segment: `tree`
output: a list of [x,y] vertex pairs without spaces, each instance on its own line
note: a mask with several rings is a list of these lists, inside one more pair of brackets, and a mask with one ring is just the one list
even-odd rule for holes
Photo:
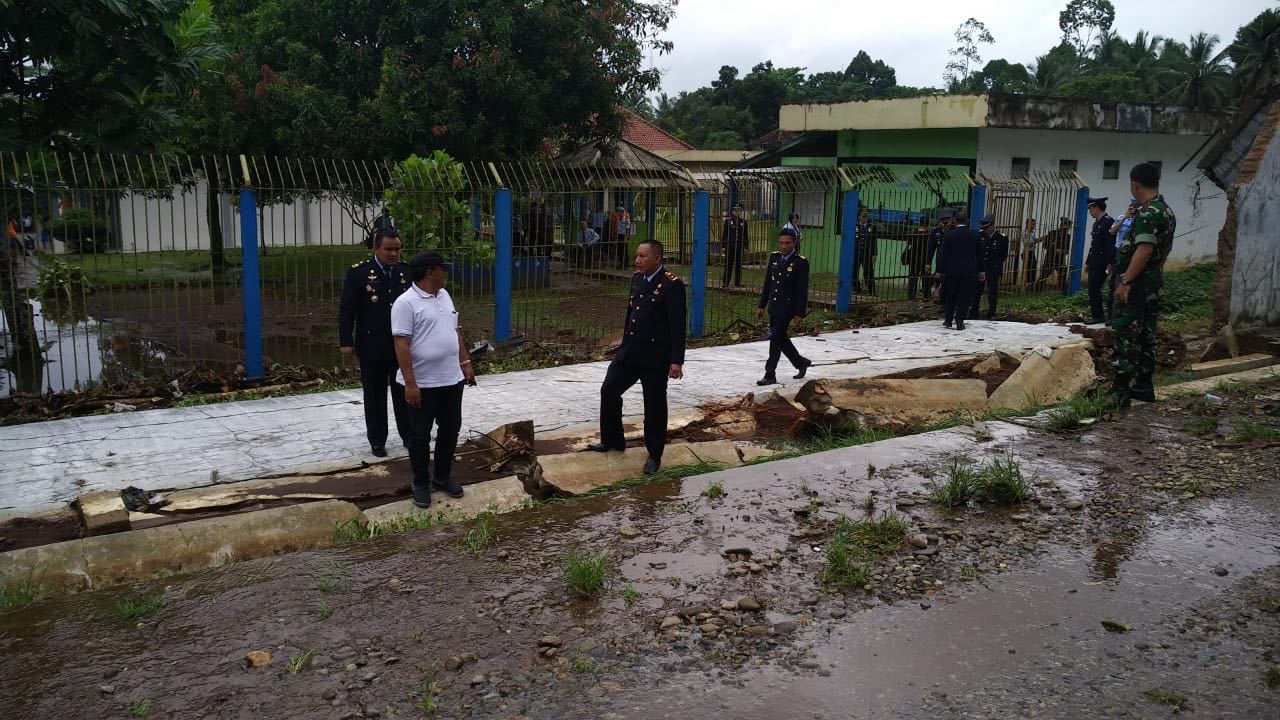
[[1078,77],[1081,61],[1080,57],[1074,47],[1067,42],[1063,42],[1042,56],[1038,57],[1029,70],[1030,77],[1028,87],[1028,92],[1041,95],[1051,96],[1058,95],[1064,85]]
[[983,23],[971,17],[959,26],[954,35],[958,46],[948,51],[954,59],[946,65],[946,72],[944,78],[950,92],[960,91],[964,82],[970,75],[970,67],[981,64],[980,44],[994,44],[994,38]]
[[192,88],[202,70],[223,56],[217,43],[210,0],[12,0],[0,4],[0,61],[5,69],[0,78],[0,149],[90,149],[115,153],[172,148],[172,130],[178,124],[181,98]]
[[1155,99],[1150,94],[1143,80],[1130,74],[1116,73],[1103,73],[1079,78],[1066,82],[1061,86],[1059,94],[1063,97],[1085,99],[1103,102],[1122,103],[1138,103],[1151,102]]
[[1019,63],[1010,63],[1004,59],[996,59],[987,63],[982,70],[972,73],[963,84],[963,91],[980,93],[985,92],[1018,93],[1026,92],[1033,87],[1032,77],[1025,66]]
[[851,90],[858,92],[861,96],[871,98],[888,96],[897,85],[895,69],[878,59],[873,61],[871,57],[864,51],[860,50],[847,67],[844,73],[845,80],[852,85]]
[[1280,75],[1280,11],[1270,9],[1262,12],[1250,22],[1239,29],[1232,44],[1227,49],[1227,55],[1235,66],[1233,81],[1234,89],[1238,96],[1247,96],[1256,88],[1261,87]]
[[[1202,32],[1191,37],[1187,45],[1170,45],[1161,56],[1171,86],[1163,97],[1165,101],[1201,110],[1214,110],[1228,105],[1231,76],[1230,68],[1225,61],[1227,50],[1215,52],[1219,41],[1218,36]],[[1172,56],[1166,61],[1165,55]]]
[[1094,36],[1109,32],[1115,18],[1115,9],[1110,0],[1071,0],[1059,14],[1059,27],[1062,32],[1063,41],[1075,48],[1078,54],[1084,54],[1092,45]]

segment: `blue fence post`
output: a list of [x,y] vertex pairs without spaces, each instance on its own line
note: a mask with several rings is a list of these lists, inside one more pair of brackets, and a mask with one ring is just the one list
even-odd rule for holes
[[857,189],[844,192],[842,211],[842,222],[836,300],[836,312],[847,313],[851,309],[853,290],[853,279],[856,257],[856,247],[855,232],[860,198]]
[[1074,229],[1073,233],[1072,248],[1070,255],[1070,272],[1068,288],[1068,294],[1074,294],[1080,290],[1081,274],[1085,251],[1086,233],[1089,218],[1088,207],[1089,187],[1081,187],[1077,192]]
[[980,230],[980,218],[987,212],[988,192],[987,186],[983,185],[976,185],[971,189],[970,208],[970,227],[975,230]]
[[647,191],[646,200],[646,214],[648,225],[647,239],[653,241],[656,237],[657,213],[657,195],[656,190],[651,189]]
[[495,298],[494,333],[496,341],[509,341],[512,336],[512,283],[513,261],[512,214],[512,190],[505,188],[500,188],[495,191],[495,232],[496,254],[494,270],[494,288]]
[[254,188],[245,186],[240,189],[240,217],[241,231],[243,311],[244,321],[244,360],[246,377],[252,380],[264,379],[263,338],[257,205],[257,194]]
[[698,190],[695,195],[693,213],[693,253],[690,283],[691,293],[689,308],[689,332],[694,337],[703,337],[705,329],[705,315],[707,284],[707,266],[709,254],[710,214],[710,194],[704,190]]

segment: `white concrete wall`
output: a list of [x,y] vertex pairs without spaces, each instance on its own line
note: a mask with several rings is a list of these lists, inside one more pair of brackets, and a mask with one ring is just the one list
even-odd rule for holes
[[[208,250],[209,236],[206,218],[207,192],[203,180],[193,189],[164,198],[150,198],[137,194],[123,195],[119,201],[119,219],[120,247],[123,252],[144,252],[166,250]],[[268,247],[288,247],[304,245],[354,245],[364,243],[364,233],[341,204],[329,199],[300,199],[289,203],[269,205],[263,209],[260,233]],[[238,202],[234,194],[223,194],[221,213],[227,248],[240,247],[240,220]],[[378,208],[371,206],[367,209],[371,218]]]
[[1280,325],[1280,234],[1277,230],[1280,226],[1280,142],[1272,142],[1266,152],[1252,181],[1239,187],[1237,199],[1237,236],[1229,311],[1230,323],[1235,329],[1262,325],[1273,326]]
[[[1031,171],[1057,171],[1061,159],[1077,160],[1077,172],[1095,197],[1109,197],[1109,212],[1122,212],[1129,198],[1128,172],[1136,163],[1159,160],[1162,164],[1161,189],[1177,217],[1177,234],[1169,261],[1169,267],[1214,259],[1217,251],[1217,236],[1225,218],[1226,200],[1224,194],[1195,168],[1195,162],[1187,162],[1206,141],[1206,136],[1099,132],[984,128],[979,131],[978,171],[1000,176],[1009,176],[1013,157],[1028,157]],[[1119,178],[1103,180],[1105,160],[1119,160]],[[1177,171],[1185,162],[1188,166],[1181,172]]]

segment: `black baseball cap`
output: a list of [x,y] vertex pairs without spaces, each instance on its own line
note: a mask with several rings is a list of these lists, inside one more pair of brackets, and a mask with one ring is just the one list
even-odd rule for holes
[[442,255],[436,251],[425,251],[416,254],[411,260],[409,264],[411,268],[418,269],[429,269],[435,267],[449,267],[452,265],[445,261]]

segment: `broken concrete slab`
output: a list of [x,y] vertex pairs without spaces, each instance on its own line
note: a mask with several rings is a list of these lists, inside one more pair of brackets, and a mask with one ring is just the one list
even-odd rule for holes
[[152,578],[157,571],[186,572],[291,551],[331,546],[336,543],[335,526],[357,518],[363,520],[363,513],[353,504],[340,501],[327,501],[207,519],[63,542],[0,553],[0,586],[27,580],[51,591],[78,591]]
[[1196,380],[1232,373],[1245,371],[1280,364],[1280,356],[1263,353],[1257,353],[1244,356],[1192,364],[1188,372],[1191,379]]
[[130,516],[119,491],[100,491],[85,494],[78,497],[74,504],[79,520],[87,535],[92,536],[103,535],[130,530]]
[[825,419],[829,422],[857,421],[860,425],[873,427],[934,421],[947,417],[959,409],[981,414],[985,410],[987,401],[986,383],[979,379],[876,379],[852,380],[813,380],[802,387],[796,397],[797,401],[808,410],[813,420]]
[[1011,409],[1020,410],[1039,405],[1052,405],[1066,400],[1091,386],[1096,380],[1095,364],[1091,353],[1092,343],[1086,341],[1062,346],[1054,349],[1046,356],[1042,351],[1034,351],[1027,354],[1013,374],[992,393],[986,404],[988,409]]
[[527,461],[532,457],[534,445],[534,424],[532,420],[524,420],[502,425],[488,432],[477,433],[473,443],[477,457],[472,459],[486,463],[488,471],[496,473],[513,462]]
[[[557,492],[572,495],[582,494],[593,489],[639,476],[649,454],[645,448],[630,448],[621,452],[596,453],[592,452],[570,453],[540,457],[522,480],[526,489],[537,498],[544,498]],[[772,455],[771,451],[757,446],[720,440],[707,442],[670,444],[665,447],[662,466],[668,468],[704,462],[716,462],[731,466],[741,465],[744,461]]]
[[1274,365],[1225,375],[1217,376],[1156,388],[1156,396],[1159,401],[1173,397],[1212,392],[1222,383],[1251,383],[1280,378],[1280,366]]
[[465,486],[463,498],[454,499],[440,493],[434,494],[431,509],[421,509],[415,506],[411,500],[404,500],[366,509],[363,513],[370,523],[383,523],[419,514],[444,512],[451,521],[468,519],[486,511],[501,513],[521,508],[530,498],[517,476],[504,478]]

